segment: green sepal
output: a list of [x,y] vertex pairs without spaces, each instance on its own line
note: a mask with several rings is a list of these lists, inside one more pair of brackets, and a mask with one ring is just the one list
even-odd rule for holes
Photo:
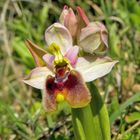
[[33,57],[37,66],[44,66],[45,64],[45,63],[42,57],[43,57],[43,54],[44,56],[47,52],[39,47],[35,44],[29,40],[27,39],[25,42],[26,45]]

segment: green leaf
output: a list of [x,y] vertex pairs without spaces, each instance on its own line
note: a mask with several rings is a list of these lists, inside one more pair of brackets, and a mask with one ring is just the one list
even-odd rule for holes
[[117,118],[118,117],[119,117],[124,110],[130,105],[131,105],[135,102],[140,100],[140,93],[138,93],[134,95],[121,105],[120,106],[118,109],[118,110],[111,114],[110,119],[110,123],[112,124]]
[[98,135],[98,140],[110,140],[110,125],[108,113],[105,103],[104,103],[102,98],[96,87],[93,83],[90,83],[89,86],[90,91],[92,96],[92,100],[90,104],[92,111],[93,117],[93,121],[95,125],[96,123],[96,135]]
[[12,46],[14,51],[18,54],[21,59],[22,63],[23,62],[30,67],[33,66],[33,60],[26,47],[24,42],[18,37],[17,37],[13,39],[12,42]]
[[39,18],[42,26],[43,25],[45,24],[48,17],[48,15],[49,7],[46,3],[41,10],[39,14],[42,16],[39,16]]
[[118,96],[116,92],[114,92],[114,94],[111,98],[111,104],[109,106],[109,112],[110,114],[117,110],[118,110],[119,106]]
[[126,121],[129,123],[139,120],[140,120],[140,112],[132,112],[134,113],[130,113],[127,117],[126,115]]

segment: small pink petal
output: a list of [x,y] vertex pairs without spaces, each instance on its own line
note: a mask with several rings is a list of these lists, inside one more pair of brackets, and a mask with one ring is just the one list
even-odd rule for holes
[[105,26],[105,25],[100,22],[96,22],[96,23],[99,27],[101,31],[101,38],[104,44],[108,47],[108,32]]
[[65,17],[64,23],[65,27],[69,30],[73,38],[74,37],[76,36],[77,26],[77,19],[72,9],[70,7],[67,14]]
[[78,6],[77,9],[78,15],[79,13],[79,18],[86,24],[84,25],[88,25],[89,24],[89,20],[84,11],[81,7]]
[[75,47],[71,47],[70,50],[69,48],[65,55],[65,57],[67,57],[70,61],[71,65],[75,65],[77,61],[78,56],[77,58],[77,56],[79,51],[79,47],[77,46],[73,46]]
[[67,5],[66,4],[63,8],[63,9],[59,18],[60,23],[64,24],[65,17],[67,16],[68,12],[69,9]]
[[68,6],[66,5],[64,5],[63,10],[66,9],[68,9]]
[[108,48],[108,37],[107,33],[101,32],[101,38],[102,40],[106,47],[107,46]]
[[71,9],[73,8],[68,8],[68,6],[64,6],[64,7],[59,19],[60,23],[62,23],[70,32],[73,38],[74,37],[76,36],[77,28],[77,22],[78,22],[73,10]]
[[43,59],[46,63],[49,68],[52,68],[54,59],[55,58],[54,55],[49,54],[45,54],[43,57]]

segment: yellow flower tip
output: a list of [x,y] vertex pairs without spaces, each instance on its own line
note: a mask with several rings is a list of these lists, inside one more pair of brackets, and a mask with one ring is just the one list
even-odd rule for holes
[[57,93],[56,100],[58,102],[63,102],[65,98],[63,94],[61,93]]
[[63,66],[67,65],[68,63],[69,65],[69,60],[62,55],[60,47],[54,42],[49,46],[49,49],[50,53],[54,55],[55,57],[54,61],[54,65]]
[[56,53],[61,53],[60,47],[54,42],[49,46],[50,51],[55,54]]

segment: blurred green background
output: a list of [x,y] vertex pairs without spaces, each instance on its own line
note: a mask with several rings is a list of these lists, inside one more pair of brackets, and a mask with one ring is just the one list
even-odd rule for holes
[[91,21],[101,21],[107,26],[109,33],[109,48],[108,55],[119,62],[110,74],[102,78],[95,81],[95,82],[107,105],[109,113],[111,126],[112,140],[139,140],[140,136],[140,60],[140,0],[76,0],[78,1],[70,0],[60,0],[56,1],[48,0],[0,0],[0,78],[1,82],[0,87],[0,140],[73,140],[73,132],[70,112],[70,108],[65,103],[60,105],[59,110],[50,116],[45,113],[42,107],[41,100],[41,94],[40,90],[33,89],[22,82],[22,79],[35,65],[31,56],[24,43],[25,39],[30,39],[43,48],[45,48],[44,33],[46,28],[53,23],[57,21],[64,5],[69,5],[75,10],[77,6],[81,6],[85,11]]

